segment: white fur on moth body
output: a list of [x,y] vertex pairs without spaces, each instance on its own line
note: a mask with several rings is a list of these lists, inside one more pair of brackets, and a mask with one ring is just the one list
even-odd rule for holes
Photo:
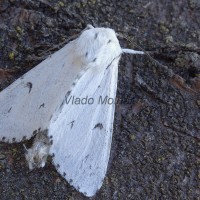
[[[111,144],[115,104],[99,105],[95,104],[83,106],[84,105],[67,105],[64,99],[70,95],[74,95],[80,97],[90,96],[94,97],[105,96],[115,99],[117,86],[118,63],[122,53],[143,53],[132,50],[122,49],[120,46],[114,30],[107,28],[96,28],[90,27],[90,29],[83,31],[79,37],[66,45],[16,81],[0,93],[0,102],[1,106],[0,111],[0,136],[6,138],[5,141],[12,142],[14,137],[17,142],[21,141],[23,137],[30,138],[35,130],[44,130],[48,129],[48,135],[52,137],[53,143],[50,147],[50,154],[54,154],[53,162],[57,168],[58,172],[65,177],[66,180],[78,190],[88,196],[93,196],[101,186],[106,173],[107,166],[109,158]],[[48,153],[48,146],[42,145],[42,141],[35,140],[32,148],[28,150],[31,156],[26,157],[29,164],[29,168],[39,167],[43,167]],[[35,155],[39,157],[39,161],[35,166],[34,159]],[[44,155],[45,150],[47,155]]]
[[25,156],[26,159],[30,170],[32,170],[36,168],[44,167],[46,163],[47,157],[48,157],[51,144],[50,138],[49,138],[47,134],[48,134],[47,130],[45,130],[38,133],[37,134],[34,139],[33,144],[31,148],[27,149],[25,145],[24,146],[26,151]]

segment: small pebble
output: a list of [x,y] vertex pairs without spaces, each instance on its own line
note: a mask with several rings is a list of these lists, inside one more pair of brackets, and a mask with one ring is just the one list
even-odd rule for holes
[[0,160],[4,160],[6,157],[4,154],[0,154]]

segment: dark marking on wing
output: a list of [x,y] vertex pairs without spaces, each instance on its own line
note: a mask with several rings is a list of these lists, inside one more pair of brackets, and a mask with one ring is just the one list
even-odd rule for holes
[[30,82],[28,82],[27,85],[28,88],[29,86],[29,94],[31,92],[33,84]]
[[49,121],[51,121],[51,120],[53,116],[54,115],[51,115]]
[[93,129],[99,128],[100,130],[104,128],[103,127],[102,123],[97,123]]
[[120,57],[121,55],[120,53],[118,56],[114,58],[111,62],[106,68],[106,70],[110,67],[114,60]]
[[86,52],[85,54],[86,58],[88,56],[88,52]]
[[106,43],[108,44],[112,41],[110,40]]
[[71,130],[72,129],[74,124],[75,120],[74,120],[70,122],[71,126]]
[[65,66],[65,62],[62,66],[63,68]]
[[95,35],[94,39],[97,39],[98,35],[98,33],[95,33]]
[[64,101],[63,101],[60,106],[59,109],[61,110],[64,104]]
[[44,109],[45,104],[44,103],[40,105],[39,108],[39,110],[42,106]]
[[54,137],[52,135],[48,137],[51,139]]
[[15,142],[16,140],[16,138],[12,138],[12,141]]
[[76,84],[76,82],[74,82],[73,81],[72,86],[75,86]]
[[50,145],[53,145],[53,140],[51,140],[50,143]]
[[71,179],[70,178],[69,183],[72,183],[74,181]]
[[26,140],[26,136],[23,136],[22,141],[25,141]]
[[66,175],[65,171],[63,174],[64,178]]
[[71,90],[69,90],[66,95],[67,96],[69,96],[71,94]]
[[33,132],[33,136],[35,136],[37,134],[37,130],[34,130]]
[[85,156],[85,160],[86,162],[89,156],[89,154]]
[[55,166],[58,168],[61,166],[58,164]]
[[90,173],[90,177],[95,175],[94,171],[93,173]]
[[42,128],[38,128],[38,133],[41,129]]
[[98,58],[94,58],[92,62],[95,62],[97,59]]
[[12,107],[10,107],[10,110],[9,108],[8,112],[9,114],[12,109]]
[[98,88],[100,88],[100,85],[98,85]]

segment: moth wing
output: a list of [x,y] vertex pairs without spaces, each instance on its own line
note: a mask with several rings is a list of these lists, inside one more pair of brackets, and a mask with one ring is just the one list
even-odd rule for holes
[[[51,152],[54,156],[53,162],[57,168],[58,172],[72,185],[78,190],[88,196],[93,196],[101,186],[106,173],[110,153],[114,116],[115,104],[111,102],[115,99],[117,86],[118,64],[119,59],[115,59],[112,63],[106,70],[101,73],[95,73],[94,69],[89,69],[79,81],[67,100],[71,97],[77,97],[83,100],[86,97],[91,98],[90,101],[85,104],[75,104],[69,103],[64,105],[60,114],[54,117],[50,126],[49,134],[53,136],[53,143],[51,148]],[[109,103],[104,101],[106,97],[111,98]],[[93,104],[91,99],[94,99]]]
[[34,68],[18,79],[0,93],[0,139],[8,142],[12,142],[14,137],[16,142],[20,142],[25,135],[26,138],[30,138],[35,130],[39,129],[43,129],[48,128],[51,117],[55,111],[62,101],[67,91],[69,90],[72,83],[80,70],[80,63],[74,61],[74,57],[75,45],[74,40],[55,53],[50,56],[45,60]]

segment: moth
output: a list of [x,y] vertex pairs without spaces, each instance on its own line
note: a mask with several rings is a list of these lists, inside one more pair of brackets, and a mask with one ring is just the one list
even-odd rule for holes
[[[101,186],[106,173],[110,152],[112,137],[115,106],[115,101],[117,87],[118,65],[122,53],[143,54],[143,52],[129,49],[122,49],[117,38],[115,31],[109,28],[96,28],[89,26],[78,37],[50,56],[34,68],[18,79],[0,93],[0,139],[5,142],[21,142],[24,138],[29,139],[36,133],[36,136],[33,145],[26,153],[26,159],[31,170],[38,167],[44,167],[46,159],[48,155],[53,155],[53,163],[56,167],[58,172],[72,185],[80,192],[89,197],[94,195]],[[71,103],[70,98],[78,98],[80,103]],[[91,100],[83,104],[82,102],[86,97]]]

